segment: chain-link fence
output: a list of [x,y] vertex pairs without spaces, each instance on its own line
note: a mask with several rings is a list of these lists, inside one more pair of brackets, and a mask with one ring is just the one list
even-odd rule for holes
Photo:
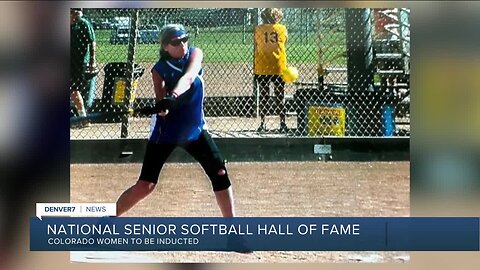
[[[298,68],[299,78],[293,83],[287,83],[281,91],[275,91],[275,82],[270,85],[270,91],[266,92],[264,83],[254,79],[254,31],[256,26],[262,23],[261,14],[262,9],[219,9],[201,8],[189,9],[169,8],[160,9],[83,9],[84,18],[92,23],[96,39],[96,61],[100,71],[94,79],[87,82],[80,88],[88,114],[100,113],[103,117],[91,119],[89,125],[74,125],[71,129],[71,139],[147,138],[150,128],[150,118],[108,113],[122,111],[129,107],[138,108],[154,102],[153,84],[150,71],[159,58],[159,30],[165,25],[171,23],[183,23],[190,37],[188,45],[201,48],[204,53],[205,115],[211,134],[220,137],[275,137],[372,136],[409,136],[410,119],[409,100],[410,89],[409,78],[410,41],[409,28],[409,9],[334,9],[284,8],[281,23],[287,28],[286,57],[288,66]],[[78,115],[78,109],[72,101],[71,116]]]

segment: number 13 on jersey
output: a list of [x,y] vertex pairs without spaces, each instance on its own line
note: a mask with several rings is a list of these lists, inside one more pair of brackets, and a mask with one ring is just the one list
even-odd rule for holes
[[273,43],[277,43],[278,41],[278,34],[275,32],[264,32],[264,39],[265,43],[269,43],[269,42]]

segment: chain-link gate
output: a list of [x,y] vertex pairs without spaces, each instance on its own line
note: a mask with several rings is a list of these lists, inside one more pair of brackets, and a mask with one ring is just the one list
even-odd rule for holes
[[[96,39],[96,59],[100,72],[97,77],[85,84],[81,91],[89,114],[109,112],[141,107],[154,102],[153,84],[150,71],[159,58],[159,36],[161,27],[170,23],[179,23],[184,25],[190,37],[189,44],[204,50],[203,63],[206,95],[204,106],[206,119],[211,133],[218,137],[295,137],[354,136],[359,137],[409,136],[410,122],[409,97],[410,91],[409,74],[410,58],[409,9],[338,9],[284,8],[281,23],[286,27],[288,34],[286,49],[287,66],[296,67],[299,71],[299,78],[293,83],[287,83],[282,91],[280,106],[273,89],[265,96],[254,77],[254,28],[262,23],[261,14],[262,9],[214,8],[169,8],[165,9],[83,9],[84,16],[94,27]],[[107,117],[92,119],[89,126],[80,125],[71,127],[71,139],[147,138],[149,132],[150,118],[118,114]],[[72,104],[71,116],[76,115],[77,111]],[[285,126],[281,126],[281,115],[285,116]],[[258,129],[264,117],[264,129]]]

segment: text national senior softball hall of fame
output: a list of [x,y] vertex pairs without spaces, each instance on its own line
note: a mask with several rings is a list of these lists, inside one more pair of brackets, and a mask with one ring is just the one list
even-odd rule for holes
[[376,218],[348,217],[253,217],[231,218],[205,217],[171,217],[167,218],[147,217],[115,217],[115,204],[39,204],[37,206],[37,217],[30,218],[30,250],[35,251],[80,251],[111,250],[134,251],[199,251],[203,250],[214,251],[242,250],[261,251],[428,251],[479,251],[479,217],[380,217]]

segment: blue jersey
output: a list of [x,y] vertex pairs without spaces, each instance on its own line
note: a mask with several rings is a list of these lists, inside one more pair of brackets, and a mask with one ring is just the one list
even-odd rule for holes
[[[164,117],[154,114],[151,120],[151,126],[149,140],[156,143],[180,144],[190,142],[198,139],[200,135],[206,127],[206,122],[204,118],[203,108],[204,92],[204,84],[202,76],[203,72],[203,67],[194,80],[187,92],[178,97],[178,106]],[[186,72],[189,59],[194,48],[189,48],[187,54],[181,59],[160,59],[154,66],[152,70],[157,71],[164,80],[166,92],[169,93],[174,89],[179,80]]]

